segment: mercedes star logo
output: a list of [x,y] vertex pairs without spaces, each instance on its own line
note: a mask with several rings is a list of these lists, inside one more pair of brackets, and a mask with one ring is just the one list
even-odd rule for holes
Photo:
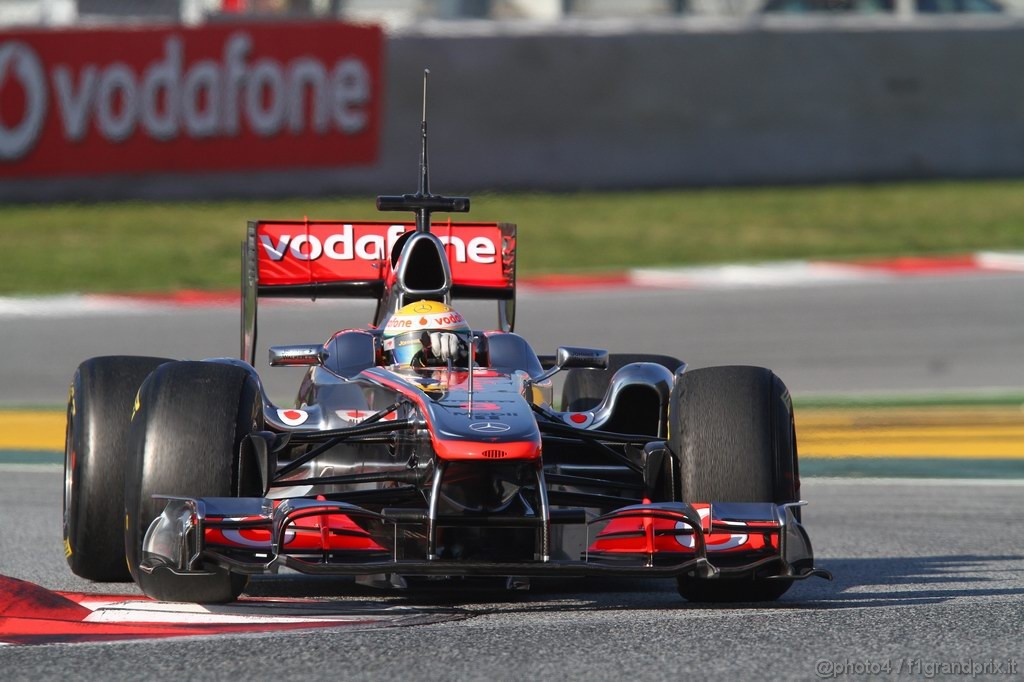
[[510,426],[502,423],[487,421],[489,422],[477,422],[469,424],[469,428],[474,431],[481,433],[499,433],[508,431],[512,428]]

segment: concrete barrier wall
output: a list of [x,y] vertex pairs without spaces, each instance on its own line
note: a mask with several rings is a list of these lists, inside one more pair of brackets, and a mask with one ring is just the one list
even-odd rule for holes
[[887,29],[875,24],[807,29],[795,24],[766,28],[740,26],[697,31],[678,22],[664,27],[595,30],[566,29],[480,35],[399,35],[387,41],[384,127],[378,164],[367,168],[189,177],[6,182],[0,192],[5,198],[41,200],[60,198],[242,196],[412,191],[417,178],[420,72],[425,65],[432,69],[430,120],[433,190],[447,192],[521,188],[545,189],[622,188],[1024,175],[1024,24],[977,23],[955,28],[933,22]]

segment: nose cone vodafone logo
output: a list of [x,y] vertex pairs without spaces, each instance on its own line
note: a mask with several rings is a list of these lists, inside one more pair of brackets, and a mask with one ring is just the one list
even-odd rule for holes
[[46,117],[47,101],[47,87],[44,69],[36,53],[26,44],[15,41],[0,43],[0,102],[7,88],[16,87],[15,81],[19,82],[24,94],[24,106],[19,120],[15,122],[5,122],[4,117],[0,117],[0,160],[8,160],[20,158],[33,147],[41,131]]

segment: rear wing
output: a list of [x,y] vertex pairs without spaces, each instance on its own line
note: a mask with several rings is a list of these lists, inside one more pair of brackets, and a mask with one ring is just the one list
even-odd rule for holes
[[[307,298],[371,298],[380,301],[394,280],[396,263],[405,234],[416,231],[416,222],[354,221],[251,221],[242,248],[242,359],[254,364],[258,299],[262,297]],[[508,223],[454,222],[449,221],[431,223],[430,232],[443,242],[451,274],[451,295],[455,298],[471,298],[498,301],[499,327],[508,332],[514,326],[516,226]]]

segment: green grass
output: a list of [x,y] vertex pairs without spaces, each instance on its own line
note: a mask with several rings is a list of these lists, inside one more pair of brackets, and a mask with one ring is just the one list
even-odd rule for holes
[[[796,258],[855,258],[898,255],[954,253],[979,249],[1024,249],[1024,180],[740,189],[717,189],[554,195],[532,194],[475,195],[472,219],[513,221],[519,225],[519,273],[527,275],[557,272],[593,272],[638,266],[742,262]],[[238,281],[238,248],[247,220],[256,218],[379,219],[370,197],[309,200],[21,205],[0,207],[0,241],[4,249],[0,280],[0,294],[104,291],[153,292],[181,289],[234,289]]]

